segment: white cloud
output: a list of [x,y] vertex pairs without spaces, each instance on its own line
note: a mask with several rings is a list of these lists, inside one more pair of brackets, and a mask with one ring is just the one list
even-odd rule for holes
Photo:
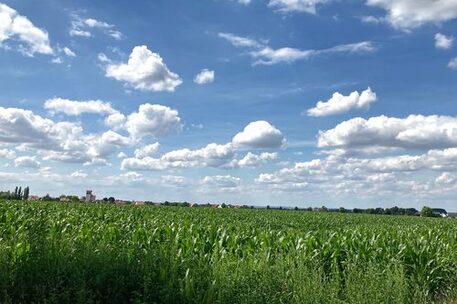
[[243,48],[260,48],[264,46],[264,43],[257,41],[256,40],[251,38],[238,36],[231,33],[218,33],[218,36],[230,42],[233,46]]
[[32,156],[22,156],[17,158],[16,158],[14,162],[16,167],[22,167],[35,168],[39,168],[40,166],[40,162],[36,161],[35,156],[31,157]]
[[316,14],[316,6],[322,4],[330,2],[332,0],[270,0],[268,4],[272,8],[284,13],[293,12],[304,12],[312,14]]
[[76,55],[70,48],[66,47],[64,47],[63,49],[63,53],[64,52],[66,56],[71,57],[75,57]]
[[448,172],[443,172],[441,175],[436,178],[435,182],[439,184],[450,184],[455,182],[456,181],[455,176],[451,174]]
[[138,158],[142,158],[154,155],[158,150],[160,146],[161,145],[157,142],[155,142],[155,143],[144,146],[135,150],[134,153],[135,157]]
[[245,127],[243,131],[239,133],[234,136],[232,141],[235,145],[240,146],[245,146],[255,148],[277,148],[285,146],[286,140],[280,131],[276,128],[266,121],[256,121],[250,123]]
[[245,155],[246,156],[238,161],[238,165],[241,167],[254,167],[268,162],[277,159],[278,155],[277,153],[272,153],[264,152],[260,154],[256,154],[249,152]]
[[241,4],[247,5],[251,3],[251,0],[239,0],[237,1]]
[[88,177],[88,174],[81,170],[77,170],[79,171],[76,171],[70,174],[70,177],[73,178],[77,178],[84,179]]
[[12,159],[16,158],[16,154],[14,150],[4,149],[0,149],[0,157],[3,158],[7,158]]
[[448,66],[450,69],[457,70],[457,57],[456,57],[452,59],[451,59],[448,64]]
[[384,9],[386,12],[384,19],[388,22],[395,28],[405,30],[410,30],[428,23],[439,23],[451,20],[457,18],[457,1],[453,0],[436,0],[432,1],[426,0],[367,0],[367,5],[378,7]]
[[98,100],[80,101],[76,101],[67,99],[59,98],[47,99],[43,107],[48,110],[52,112],[57,113],[61,112],[71,116],[76,116],[80,115],[84,113],[103,114],[114,114],[118,112],[113,109],[110,103]]
[[17,41],[19,43],[18,47],[19,51],[28,56],[32,56],[36,53],[50,55],[54,53],[49,40],[48,34],[46,31],[35,26],[27,17],[19,15],[14,9],[4,4],[0,3],[0,45],[9,40]]
[[111,62],[106,65],[106,77],[112,78],[124,82],[135,89],[143,91],[174,91],[182,82],[181,78],[176,74],[170,71],[163,61],[159,54],[151,52],[145,45],[134,47],[130,55],[127,63],[122,63],[116,64]]
[[353,109],[365,109],[369,108],[370,104],[377,100],[376,92],[375,94],[370,88],[368,88],[360,93],[357,91],[352,92],[349,96],[345,96],[336,91],[331,98],[327,101],[319,101],[314,108],[309,109],[307,112],[308,116],[325,116],[339,114],[347,112]]
[[125,126],[128,131],[133,137],[138,139],[146,136],[159,137],[164,135],[173,131],[177,131],[181,129],[181,120],[177,111],[166,106],[155,104],[141,104],[139,108],[138,112],[133,113],[128,116],[126,121]]
[[452,48],[453,42],[455,38],[452,36],[447,36],[443,34],[439,33],[438,33],[434,35],[435,41],[435,47],[441,49],[448,49]]
[[281,63],[292,63],[301,60],[309,59],[318,56],[327,54],[346,53],[360,54],[373,52],[377,50],[377,48],[371,41],[366,41],[355,43],[338,45],[330,48],[318,50],[311,49],[305,50],[295,48],[287,47],[276,49],[273,48],[268,45],[267,41],[257,41],[253,39],[234,35],[229,33],[219,33],[219,37],[220,37],[228,41],[234,46],[240,48],[245,48],[249,49],[248,54],[254,59],[254,65],[271,65]]
[[125,124],[127,117],[126,119],[125,115],[119,112],[118,112],[111,114],[105,118],[104,124],[115,130],[119,130],[125,128]]
[[149,157],[149,156],[142,158],[128,158],[123,160],[121,166],[123,169],[136,170],[160,170],[186,168],[222,167],[233,167],[232,163],[235,156],[235,152],[232,145],[230,143],[223,145],[212,143],[200,149],[195,150],[185,149],[175,150],[164,154],[158,158]]
[[100,30],[107,35],[112,37],[118,40],[122,39],[123,35],[120,31],[112,29],[116,26],[93,18],[84,19],[74,13],[70,16],[72,17],[71,26],[69,32],[70,36],[76,36],[88,38],[93,36],[91,30],[97,29]]
[[447,148],[457,146],[457,117],[430,115],[432,116],[415,115],[411,115],[406,118],[393,118],[384,116],[372,117],[368,119],[358,118],[354,118],[343,122],[339,124],[334,128],[323,132],[319,131],[318,144],[319,147],[342,147],[348,149],[366,147],[381,147],[411,149],[420,149]]
[[214,71],[207,69],[203,69],[200,73],[195,76],[194,81],[195,83],[200,84],[206,84],[210,83],[214,81],[215,73]]

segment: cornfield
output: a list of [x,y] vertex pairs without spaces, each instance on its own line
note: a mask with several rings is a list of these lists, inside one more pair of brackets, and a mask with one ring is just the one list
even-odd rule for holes
[[0,204],[0,302],[5,303],[453,303],[457,298],[457,221],[450,219],[430,219],[426,218],[268,210],[191,208],[173,207],[11,202],[3,200]]

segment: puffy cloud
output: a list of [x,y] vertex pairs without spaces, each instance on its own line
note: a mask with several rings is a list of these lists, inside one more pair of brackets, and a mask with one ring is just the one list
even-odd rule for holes
[[148,157],[140,158],[127,158],[122,161],[121,166],[123,169],[136,170],[162,170],[178,168],[192,168],[215,167],[232,167],[232,164],[235,154],[233,147],[230,143],[223,145],[212,143],[200,149],[195,150],[185,149],[175,150],[164,154],[159,158]]
[[373,117],[368,119],[358,118],[354,118],[343,122],[339,124],[334,128],[323,132],[319,131],[318,144],[319,147],[342,147],[348,149],[364,147],[389,147],[387,148],[422,149],[445,148],[457,146],[457,118],[448,116],[441,116],[433,115],[429,116],[417,115],[411,115],[406,118],[395,118],[383,116]]
[[0,149],[0,157],[5,158],[13,159],[16,158],[16,154],[14,150],[4,149]]
[[386,12],[384,19],[388,22],[395,28],[405,30],[409,30],[428,23],[438,23],[443,22],[457,18],[457,2],[453,0],[437,0],[433,1],[423,0],[367,0],[367,5],[378,7],[384,9]]
[[266,41],[257,41],[253,39],[234,35],[229,33],[219,33],[219,37],[220,37],[228,41],[234,46],[240,48],[245,48],[249,49],[248,54],[254,59],[254,65],[271,65],[281,63],[290,63],[311,58],[317,56],[326,54],[345,53],[361,54],[374,52],[378,49],[373,43],[369,41],[347,44],[338,45],[330,48],[318,50],[311,49],[305,50],[298,49],[296,48],[286,47],[275,49],[269,46]]
[[210,83],[214,81],[214,76],[215,72],[211,70],[207,69],[203,69],[200,73],[195,76],[194,81],[195,83],[200,84],[205,84]]
[[180,118],[177,111],[166,106],[155,104],[143,104],[139,106],[139,110],[129,115],[126,120],[125,127],[132,136],[138,139],[147,136],[159,137],[170,132],[180,130],[181,127]]
[[331,98],[327,101],[319,101],[314,108],[309,109],[307,112],[308,116],[325,116],[343,113],[347,112],[352,109],[356,109],[369,108],[370,104],[377,100],[376,92],[375,94],[370,88],[368,88],[360,93],[357,91],[352,92],[349,96],[345,96],[336,91]]
[[316,14],[316,6],[322,4],[330,2],[332,0],[270,0],[268,6],[272,7],[280,12],[286,13],[291,12],[304,12],[312,14]]
[[139,148],[134,151],[134,154],[136,158],[142,158],[154,155],[158,150],[160,146],[160,145],[157,141],[156,143],[150,144],[143,147]]
[[243,131],[239,133],[234,136],[232,142],[237,146],[245,146],[255,148],[277,148],[282,147],[286,144],[286,140],[280,131],[276,128],[266,121],[256,121],[250,123],[245,127]]
[[36,161],[35,156],[31,157],[32,156],[22,156],[17,158],[16,158],[14,162],[16,167],[22,167],[35,168],[39,168],[40,166],[40,162]]
[[67,162],[92,163],[104,161],[100,159],[107,157],[119,147],[131,144],[131,140],[112,131],[108,131],[102,134],[84,134],[83,129],[79,124],[68,122],[55,122],[49,119],[36,115],[31,111],[15,108],[0,108],[0,142],[16,144],[18,149],[22,151],[27,151],[38,150],[43,159]]
[[435,182],[439,184],[450,184],[455,182],[456,181],[455,176],[451,174],[448,172],[443,172],[441,175],[436,178]]
[[159,54],[151,52],[145,45],[134,47],[130,55],[127,63],[108,63],[106,67],[106,77],[112,78],[124,82],[135,89],[143,91],[174,91],[182,82],[181,78],[176,74],[170,71],[163,61]]
[[67,99],[59,98],[47,99],[43,107],[48,110],[57,113],[59,112],[64,113],[67,115],[76,116],[80,115],[84,113],[105,114],[113,114],[118,112],[113,109],[110,103],[98,100],[80,101],[76,101]]
[[104,123],[109,127],[115,130],[123,129],[125,126],[126,119],[127,119],[125,115],[119,112],[116,112],[106,117]]
[[27,17],[19,15],[17,11],[4,4],[0,3],[0,45],[9,40],[16,40],[19,44],[19,51],[28,56],[32,56],[36,53],[50,55],[54,53],[49,40],[48,34],[46,31],[35,26]]
[[457,70],[457,57],[456,57],[452,59],[451,59],[448,64],[448,66],[450,69]]
[[435,43],[435,47],[441,49],[448,49],[452,48],[453,42],[455,38],[452,36],[447,36],[443,34],[439,33],[438,33],[434,35]]
[[241,167],[252,167],[260,165],[276,159],[277,159],[278,154],[276,153],[272,153],[264,152],[260,154],[256,154],[249,152],[245,155],[246,156],[238,161],[238,165]]

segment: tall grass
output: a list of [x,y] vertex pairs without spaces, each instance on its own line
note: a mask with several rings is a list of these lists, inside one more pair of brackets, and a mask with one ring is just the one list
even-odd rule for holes
[[450,220],[264,210],[224,210],[139,206],[126,206],[44,203],[24,203],[0,202],[0,302],[5,303],[345,303],[414,303],[451,302],[457,293],[457,221]]

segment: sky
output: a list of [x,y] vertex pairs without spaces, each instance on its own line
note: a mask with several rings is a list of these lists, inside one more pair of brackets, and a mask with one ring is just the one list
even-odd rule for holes
[[42,0],[38,1],[0,0],[0,178],[2,190],[14,189],[15,185],[30,186],[30,194],[58,196],[64,194],[84,195],[89,188],[100,198],[112,196],[121,199],[181,201],[301,207],[318,206],[355,208],[433,206],[457,211],[457,0],[153,0],[117,1],[109,4],[99,1]]

